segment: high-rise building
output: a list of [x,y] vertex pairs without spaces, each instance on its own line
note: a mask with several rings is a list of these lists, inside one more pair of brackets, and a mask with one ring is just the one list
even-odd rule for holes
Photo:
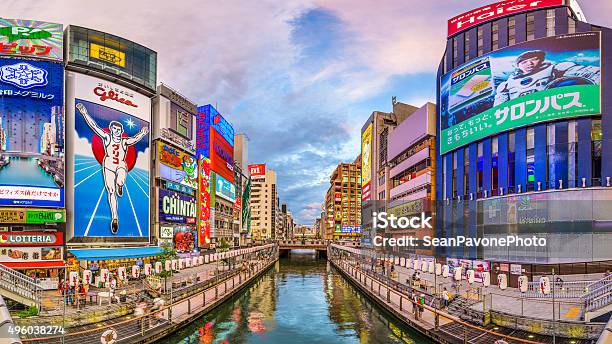
[[250,196],[250,193],[245,194],[245,191],[249,182],[248,155],[248,148],[249,138],[245,133],[234,134],[234,163],[236,191],[236,200],[234,210],[234,216],[236,223],[236,230],[233,236],[238,239],[238,244],[244,244],[247,242],[248,230],[248,219],[244,219],[249,215],[243,214],[242,210],[244,206],[248,207],[248,203],[250,202],[250,198],[244,196]]
[[359,240],[361,235],[361,156],[359,156],[351,163],[340,163],[333,172],[330,178],[330,187],[327,192],[326,197],[326,206],[327,218],[324,238],[327,240]]
[[251,228],[253,240],[265,240],[275,238],[276,222],[276,204],[277,199],[276,190],[276,172],[267,168],[264,175],[252,180],[251,203]]
[[437,237],[467,236],[492,239],[516,234],[521,238],[544,238],[546,246],[474,247],[458,247],[439,249],[439,256],[466,257],[491,263],[492,281],[499,274],[507,274],[511,286],[518,286],[518,275],[523,274],[531,278],[554,271],[559,274],[603,272],[612,266],[612,237],[609,224],[612,217],[608,203],[612,196],[612,116],[612,98],[604,96],[611,93],[612,73],[603,72],[612,55],[612,29],[588,23],[575,1],[535,2],[515,7],[512,1],[504,1],[458,15],[449,20],[446,50],[438,69],[437,110],[437,143],[436,198],[442,201],[437,211],[436,232]]
[[[362,186],[362,205],[364,214],[370,214],[375,211],[384,211],[389,196],[391,185],[387,178],[389,171],[387,152],[388,146],[388,137],[390,132],[400,123],[419,108],[396,101],[394,96],[392,103],[393,111],[389,113],[377,111],[374,111],[362,127],[361,133],[362,143],[362,150],[361,154],[362,158],[362,176],[361,180]],[[362,220],[362,244],[369,246],[372,244],[372,237],[377,234],[371,232],[372,224],[372,218],[366,215]]]
[[[410,115],[394,129],[389,133],[387,156],[390,168],[388,177],[390,183],[389,202],[387,206],[387,213],[399,216],[416,216],[423,212],[430,212],[434,210],[432,200],[435,194],[435,166],[436,146],[435,142],[436,132],[436,113],[435,104],[427,103]],[[404,236],[411,236],[420,240],[425,236],[433,236],[433,229],[420,229],[387,229],[384,236],[398,238]],[[432,254],[431,249],[416,249],[412,247],[401,247],[401,249],[420,254]],[[398,246],[392,248],[398,250]]]

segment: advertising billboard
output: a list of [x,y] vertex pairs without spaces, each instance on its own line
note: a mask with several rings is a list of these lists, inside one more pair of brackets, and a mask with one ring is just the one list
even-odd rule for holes
[[197,208],[196,199],[187,195],[168,190],[159,188],[159,222],[165,222],[187,224],[196,224]]
[[155,140],[160,138],[183,150],[189,154],[195,154],[195,121],[196,107],[193,103],[164,84],[157,86],[157,95],[154,99],[153,109],[154,113],[152,125],[153,132],[152,139]]
[[256,180],[265,179],[266,169],[266,165],[264,164],[250,164],[252,165],[248,165],[250,176],[252,180]]
[[210,157],[212,170],[229,181],[233,183],[234,179],[234,169],[233,148],[214,128],[210,128],[211,143],[211,147]]
[[600,114],[600,32],[586,32],[538,39],[495,51],[465,64],[448,73],[441,78],[440,101],[441,106],[440,117],[441,129],[440,150],[441,154],[493,134],[512,129],[541,122],[571,117]]
[[150,149],[149,125],[151,118],[151,102],[149,98],[117,84],[82,74],[70,73],[70,92],[74,97],[74,102],[70,105],[73,112],[74,124],[73,142],[74,172],[73,198],[74,202],[74,237],[139,237],[149,239],[149,162],[151,158]]
[[235,185],[230,182],[221,175],[217,174],[215,180],[215,191],[216,195],[221,197],[232,202],[236,202],[236,189]]
[[156,76],[157,56],[156,52],[136,43],[114,35],[86,28],[70,25],[67,30],[67,34],[69,41],[67,59],[69,63],[82,65],[107,72],[126,79],[152,90],[156,89]]
[[448,36],[451,36],[459,32],[488,21],[500,18],[505,16],[512,15],[522,12],[535,10],[539,9],[564,5],[564,0],[506,0],[474,9],[449,19],[447,24],[448,28]]
[[371,199],[370,188],[372,161],[372,123],[370,123],[366,129],[362,134],[361,141],[361,149],[362,159],[361,172],[362,194],[362,202]]
[[200,244],[210,244],[211,240],[210,231],[211,200],[210,189],[210,176],[211,170],[210,161],[206,158],[201,158],[198,160],[199,168],[199,184],[198,188],[199,218],[198,224],[199,240]]
[[9,55],[9,56],[56,60],[61,61],[63,58],[63,25],[61,24],[31,20],[17,19],[0,19],[0,55]]
[[63,68],[62,64],[43,61],[25,60],[9,58],[0,58],[0,205],[19,206],[37,206],[64,207],[64,139]]
[[173,246],[177,253],[183,253],[192,252],[197,246],[197,236],[195,232],[193,227],[187,226],[175,226],[173,229]]
[[24,263],[29,262],[33,263],[41,261],[61,261],[63,258],[63,246],[56,246],[54,247],[2,247],[0,250],[0,263],[8,263],[7,266],[11,267],[11,263]]
[[189,187],[193,189],[197,189],[198,181],[197,161],[194,157],[170,145],[160,141],[158,141],[157,150],[159,165],[158,169],[160,178]]
[[209,118],[209,123],[233,148],[234,144],[234,131],[233,127],[212,105],[208,104],[208,105],[198,107],[198,112],[202,112],[204,114]]
[[210,130],[210,118],[207,112],[204,111],[205,107],[198,107],[198,111],[196,117],[196,153],[197,159],[205,158],[209,159],[211,158],[210,153],[211,148],[210,147],[211,143]]
[[59,246],[63,245],[63,236],[62,232],[5,232],[0,234],[0,246]]

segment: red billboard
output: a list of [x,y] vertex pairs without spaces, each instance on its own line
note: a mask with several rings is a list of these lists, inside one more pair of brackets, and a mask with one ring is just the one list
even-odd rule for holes
[[564,0],[507,0],[488,5],[475,9],[469,11],[454,17],[448,20],[448,36],[451,36],[459,32],[488,21],[498,18],[519,13],[543,8],[560,6],[564,5]]
[[234,169],[233,148],[223,137],[223,136],[212,127],[210,127],[210,139],[211,137],[210,151],[211,169],[218,174],[232,183],[234,182]]
[[250,164],[252,165],[248,165],[250,175],[253,180],[260,179],[264,179],[265,177],[266,169],[266,165],[264,164]]

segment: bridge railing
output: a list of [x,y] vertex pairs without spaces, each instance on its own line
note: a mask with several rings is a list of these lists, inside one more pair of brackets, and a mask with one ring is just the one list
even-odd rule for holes
[[40,309],[42,287],[34,279],[19,272],[0,264],[0,290],[3,289],[14,293],[26,299],[34,301]]

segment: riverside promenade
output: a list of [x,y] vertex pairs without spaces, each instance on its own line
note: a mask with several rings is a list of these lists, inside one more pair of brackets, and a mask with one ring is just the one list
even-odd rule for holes
[[[131,309],[127,315],[101,320],[96,322],[78,326],[66,327],[64,334],[35,336],[27,335],[22,336],[22,343],[92,343],[101,342],[103,337],[107,342],[112,339],[117,343],[150,343],[171,333],[188,324],[229,298],[275,264],[278,259],[278,247],[275,243],[254,248],[256,255],[248,257],[248,264],[237,266],[221,272],[212,279],[208,279],[162,295],[166,305],[156,309],[148,309],[144,315],[135,315],[136,304],[132,305]],[[210,267],[196,273],[209,272],[217,269]],[[216,266],[212,263],[203,265]],[[190,275],[197,272],[190,270]]]
[[[469,343],[492,343],[501,338],[510,343],[527,343],[532,342],[545,343],[552,342],[552,331],[556,330],[556,343],[574,344],[579,343],[590,343],[598,338],[606,324],[574,322],[556,320],[553,324],[545,319],[522,317],[519,309],[515,306],[509,306],[519,314],[509,314],[516,319],[523,319],[518,323],[505,322],[501,319],[491,315],[491,311],[483,312],[481,303],[477,314],[486,316],[486,322],[476,322],[463,316],[473,306],[478,301],[470,298],[474,291],[465,286],[459,287],[459,295],[448,309],[443,309],[440,297],[433,292],[433,283],[422,283],[420,287],[411,286],[409,280],[413,271],[400,266],[394,266],[394,271],[400,271],[391,278],[388,274],[383,274],[376,269],[372,270],[370,262],[357,253],[366,250],[358,250],[332,245],[331,251],[328,255],[330,262],[344,273],[350,280],[367,294],[408,324],[434,339],[443,342],[453,342],[457,341]],[[414,293],[425,298],[424,310],[417,319],[413,311],[411,297]],[[507,300],[498,302],[517,303],[519,308],[522,302],[513,294],[516,290],[508,290]],[[537,307],[547,300],[532,300],[523,298],[523,307]],[[450,289],[455,284],[438,276],[437,281],[439,287]],[[545,310],[532,314],[552,317],[552,308],[549,315]],[[453,303],[459,304],[459,312],[452,312]],[[421,279],[430,274],[421,272]],[[529,324],[526,329],[521,327],[523,323]],[[575,332],[568,332],[572,327]],[[443,339],[450,336],[454,339]],[[464,341],[464,335],[468,340]]]

